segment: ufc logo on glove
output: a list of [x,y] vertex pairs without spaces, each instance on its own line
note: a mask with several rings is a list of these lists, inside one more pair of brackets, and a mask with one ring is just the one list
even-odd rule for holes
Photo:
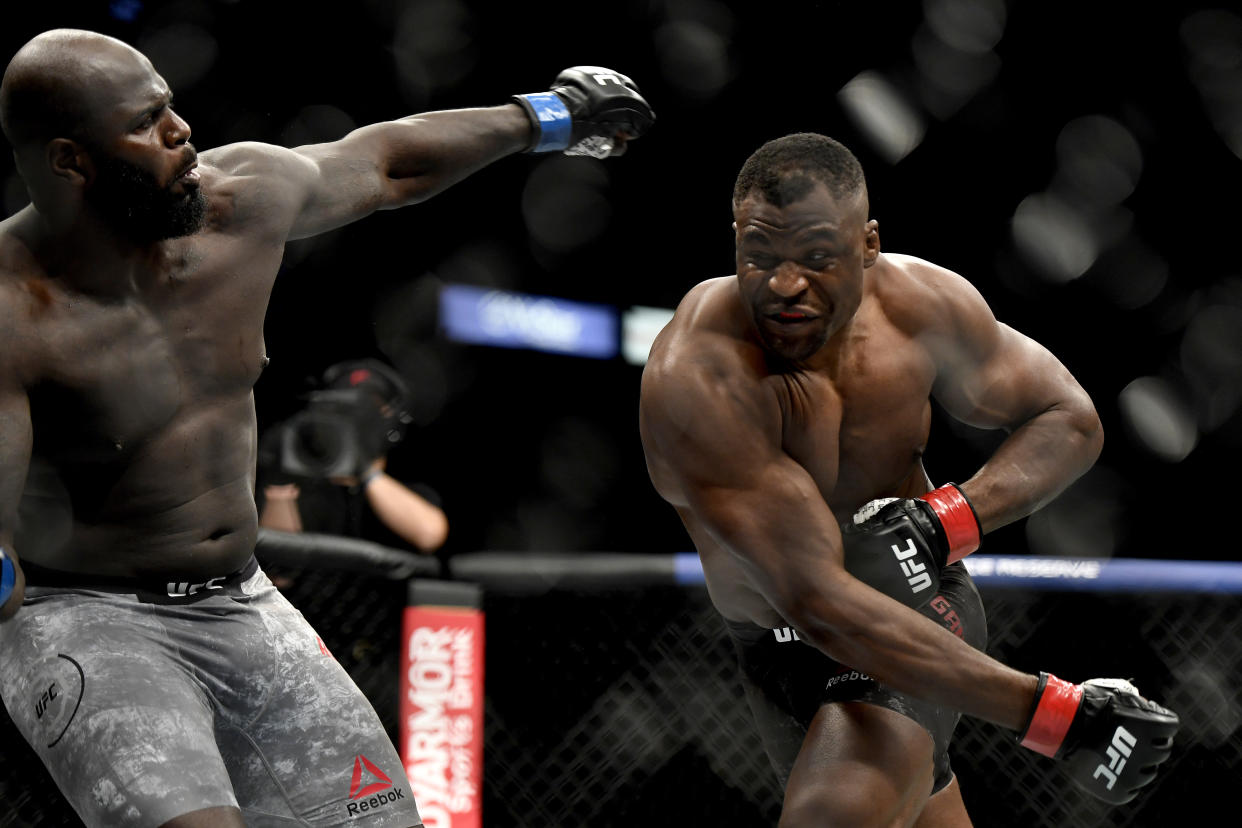
[[907,539],[907,548],[903,550],[896,543],[890,546],[899,563],[902,571],[913,593],[917,593],[931,586],[932,582],[930,575],[926,571],[926,566],[918,561],[908,560],[919,553],[912,538]]
[[1130,755],[1137,741],[1135,737],[1126,730],[1124,726],[1118,726],[1112,738],[1110,746],[1105,750],[1109,761],[1107,766],[1101,762],[1096,768],[1092,778],[1098,779],[1102,776],[1108,780],[1105,786],[1106,790],[1112,790],[1117,779],[1117,775],[1124,769],[1127,759]]

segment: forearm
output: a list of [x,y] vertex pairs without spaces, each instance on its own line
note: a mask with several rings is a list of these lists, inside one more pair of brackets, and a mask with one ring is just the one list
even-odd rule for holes
[[1028,715],[1037,680],[997,662],[922,615],[856,579],[843,568],[842,538],[818,492],[781,492],[778,498],[787,508],[746,514],[743,504],[727,497],[711,510],[712,534],[740,561],[771,606],[809,642],[839,662],[909,694],[1014,729],[1021,729]]
[[383,199],[379,209],[391,209],[427,199],[501,158],[527,149],[531,141],[532,125],[524,111],[516,103],[496,107],[439,111],[410,116],[400,120],[363,128],[345,140],[375,141],[379,146],[379,167],[385,183]]
[[1100,454],[1103,440],[1102,426],[1090,402],[1084,405],[1051,409],[1015,429],[976,474],[959,485],[970,499],[985,533],[1027,516],[1047,504],[1092,466]]
[[444,511],[385,473],[379,472],[365,484],[365,492],[369,505],[376,515],[389,529],[420,550],[426,552],[433,551],[444,544],[448,533],[448,522]]
[[264,506],[259,518],[260,527],[289,532],[302,532],[303,528],[299,508],[299,491],[294,484],[278,486],[267,486],[264,491],[265,497]]
[[927,618],[854,580],[850,585],[842,584],[828,600],[813,601],[791,610],[790,622],[799,630],[800,635],[838,661],[864,673],[882,683],[926,701],[946,706],[1014,730],[1020,730],[1026,725],[1038,678],[1012,669],[981,652]]

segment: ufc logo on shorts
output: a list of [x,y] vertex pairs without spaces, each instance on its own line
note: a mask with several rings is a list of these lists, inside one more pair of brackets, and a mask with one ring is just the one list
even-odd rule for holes
[[1106,754],[1109,760],[1107,766],[1102,763],[1098,765],[1093,774],[1093,778],[1097,779],[1104,777],[1107,781],[1105,786],[1107,790],[1112,790],[1119,774],[1123,770],[1137,739],[1127,731],[1123,726],[1119,726],[1115,732],[1110,745],[1106,750]]
[[917,593],[930,586],[932,582],[924,564],[909,559],[917,554],[913,539],[907,539],[907,549],[903,550],[895,544],[890,545],[913,592]]
[[191,596],[203,590],[217,589],[223,589],[216,582],[223,580],[223,577],[216,577],[203,582],[196,583],[188,582],[169,582],[166,585],[168,597],[186,597]]

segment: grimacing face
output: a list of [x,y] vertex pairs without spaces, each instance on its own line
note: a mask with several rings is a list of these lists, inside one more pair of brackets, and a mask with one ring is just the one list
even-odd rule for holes
[[880,248],[876,221],[867,221],[865,194],[837,199],[823,183],[817,183],[805,197],[779,208],[754,191],[734,206],[737,276],[741,293],[765,349],[790,362],[802,362],[812,357],[852,318],[862,301],[863,271],[875,262]]

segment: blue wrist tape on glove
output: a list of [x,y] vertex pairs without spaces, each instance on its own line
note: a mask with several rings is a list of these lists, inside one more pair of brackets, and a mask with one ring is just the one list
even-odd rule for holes
[[572,135],[572,119],[569,111],[563,100],[553,92],[520,95],[530,106],[538,120],[540,131],[538,143],[531,151],[540,152],[563,150],[569,146]]
[[0,605],[4,604],[12,593],[16,580],[16,570],[12,560],[9,556],[5,554],[3,549],[0,549]]

